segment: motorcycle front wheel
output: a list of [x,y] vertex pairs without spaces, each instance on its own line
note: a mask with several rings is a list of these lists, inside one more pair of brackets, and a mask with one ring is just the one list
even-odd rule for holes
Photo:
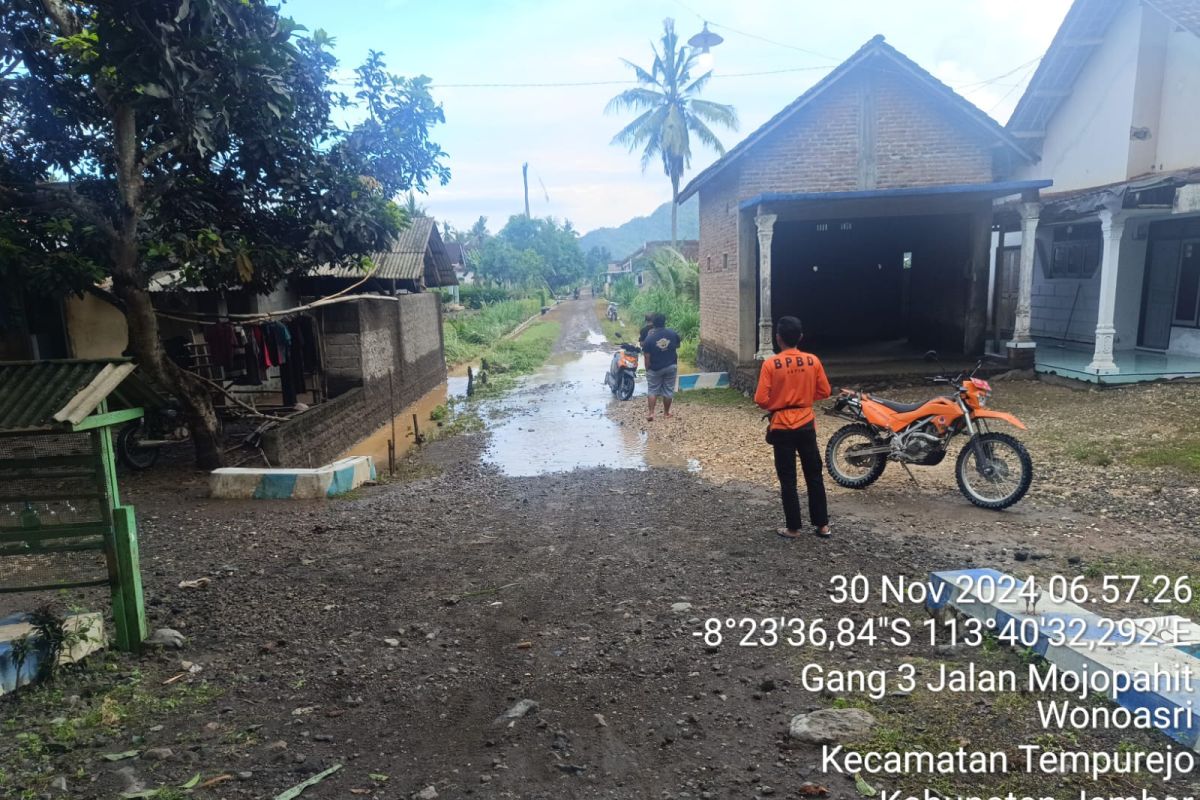
[[118,457],[122,464],[135,471],[142,471],[153,467],[159,458],[159,449],[155,447],[144,447],[140,444],[145,434],[146,426],[144,420],[139,419],[131,422],[123,427],[119,432],[117,436],[116,448]]
[[634,393],[635,383],[633,375],[627,372],[621,375],[618,395],[621,401],[625,401],[630,399]]
[[885,454],[877,453],[862,455],[856,452],[860,450],[879,447],[880,443],[869,425],[855,423],[843,427],[835,432],[828,441],[826,449],[826,467],[832,478],[840,485],[847,488],[862,489],[874,483],[883,473],[887,463]]
[[1004,433],[990,432],[975,436],[964,446],[957,459],[956,476],[959,489],[966,498],[976,506],[996,510],[1008,508],[1021,500],[1030,487],[1033,475],[1032,459],[1024,445],[1014,437]]

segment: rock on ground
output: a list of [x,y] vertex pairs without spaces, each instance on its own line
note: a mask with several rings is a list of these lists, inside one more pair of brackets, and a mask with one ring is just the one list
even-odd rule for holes
[[792,719],[789,730],[789,736],[794,739],[811,744],[821,744],[840,743],[863,738],[869,735],[877,724],[876,718],[865,710],[853,708],[846,709],[823,709],[806,714],[797,715]]

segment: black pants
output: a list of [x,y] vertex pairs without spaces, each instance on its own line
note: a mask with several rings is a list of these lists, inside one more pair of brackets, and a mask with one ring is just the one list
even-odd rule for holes
[[822,462],[817,443],[814,424],[810,423],[802,428],[790,430],[772,430],[769,435],[769,441],[773,445],[775,466],[781,489],[781,494],[787,529],[795,531],[802,527],[800,503],[797,488],[797,455],[800,461],[806,485],[810,519],[817,528],[828,524],[827,501],[822,472]]

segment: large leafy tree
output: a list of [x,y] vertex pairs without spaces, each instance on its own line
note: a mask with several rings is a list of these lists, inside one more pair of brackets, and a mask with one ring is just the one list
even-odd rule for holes
[[482,279],[511,287],[528,288],[546,286],[554,292],[569,287],[583,276],[586,270],[586,263],[577,234],[569,220],[560,224],[553,218],[529,218],[522,215],[512,215],[508,222],[498,234],[485,240],[475,259],[475,266]]
[[605,112],[636,111],[640,114],[615,136],[611,143],[625,146],[632,152],[640,149],[642,170],[659,158],[672,187],[671,228],[672,243],[677,243],[677,212],[681,178],[692,162],[691,135],[723,156],[725,149],[709,125],[737,130],[738,121],[733,106],[700,99],[699,95],[712,77],[711,71],[692,78],[698,53],[679,42],[672,18],[664,21],[664,29],[659,46],[651,46],[654,58],[650,68],[646,69],[626,59],[622,59],[633,71],[640,85],[622,92],[609,101]]
[[[321,30],[310,35],[263,0],[7,0],[0,4],[0,281],[32,293],[77,291],[108,275],[128,321],[131,351],[150,378],[180,397],[194,435],[199,463],[207,468],[220,463],[219,428],[206,385],[165,358],[147,286],[150,276],[163,269],[180,270],[189,282],[207,287],[270,291],[284,278],[323,263],[364,263],[365,254],[384,247],[405,222],[404,212],[389,199],[449,177],[442,150],[428,137],[430,128],[444,119],[425,78],[405,79],[389,74],[378,52],[357,70],[353,98],[335,90],[331,41]],[[361,119],[351,127],[335,125],[334,114]]]

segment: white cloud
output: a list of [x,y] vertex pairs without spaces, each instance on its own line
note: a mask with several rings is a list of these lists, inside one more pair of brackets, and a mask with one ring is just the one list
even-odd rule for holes
[[[646,214],[669,198],[670,188],[657,163],[642,173],[638,157],[608,143],[629,115],[604,115],[603,106],[622,86],[535,88],[449,88],[444,84],[606,81],[630,78],[619,56],[644,64],[664,17],[672,16],[683,39],[698,31],[705,17],[726,40],[715,51],[717,75],[835,64],[802,49],[844,58],[877,33],[952,86],[963,86],[967,98],[1003,121],[1020,95],[1020,73],[983,83],[1042,55],[1071,0],[858,0],[837,4],[807,0],[611,0],[451,0],[430,4],[387,0],[381,8],[367,0],[291,0],[288,10],[309,27],[325,27],[338,41],[337,53],[344,65],[358,64],[369,47],[386,51],[389,65],[400,73],[432,75],[448,120],[432,136],[450,154],[451,185],[433,188],[425,202],[434,214],[462,226],[485,214],[497,229],[510,214],[522,211],[521,162],[531,163],[531,211],[571,218],[582,231]],[[819,79],[823,70],[712,80],[707,98],[735,105],[743,122],[739,132],[720,134],[727,146],[733,145]],[[692,174],[714,160],[712,153],[696,152]],[[731,28],[795,46],[791,49],[736,33]],[[544,181],[551,200],[546,204],[537,177]]]

